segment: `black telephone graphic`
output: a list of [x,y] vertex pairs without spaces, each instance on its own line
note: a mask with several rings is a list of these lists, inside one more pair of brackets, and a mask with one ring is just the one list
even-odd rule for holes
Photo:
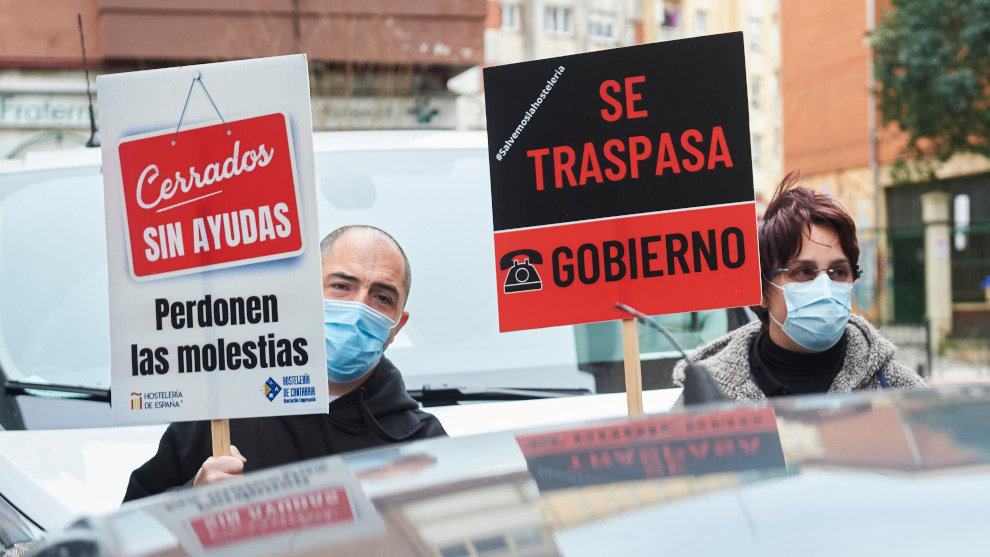
[[[509,269],[504,285],[504,294],[538,290],[542,290],[542,282],[536,268],[530,263],[543,264],[543,257],[539,252],[529,249],[520,249],[505,254],[500,260],[500,268],[504,270]],[[514,260],[518,257],[526,257],[522,263]]]

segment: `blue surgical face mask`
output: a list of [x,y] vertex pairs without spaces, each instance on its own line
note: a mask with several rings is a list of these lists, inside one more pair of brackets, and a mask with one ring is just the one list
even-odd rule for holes
[[347,383],[361,378],[375,367],[381,358],[385,343],[398,322],[360,302],[324,299],[324,321],[328,380],[337,383]]
[[780,286],[769,283],[783,291],[787,312],[786,319],[782,325],[771,313],[770,318],[781,327],[785,334],[799,345],[809,350],[818,351],[825,350],[835,345],[844,333],[846,324],[850,318],[852,283],[832,281],[823,273],[812,281],[804,282],[793,282]]

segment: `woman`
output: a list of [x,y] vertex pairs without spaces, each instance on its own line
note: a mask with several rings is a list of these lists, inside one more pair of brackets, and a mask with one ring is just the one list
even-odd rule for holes
[[[850,313],[852,291],[859,278],[859,251],[854,221],[832,197],[796,185],[799,174],[794,170],[782,181],[767,209],[758,233],[762,282],[762,304],[753,308],[761,321],[740,328],[696,350],[691,358],[706,367],[724,394],[731,400],[759,400],[774,396],[814,393],[833,393],[886,388],[925,387],[921,377],[893,358],[896,347],[886,339],[864,318]],[[674,381],[683,383],[685,362],[681,361],[674,368]]]

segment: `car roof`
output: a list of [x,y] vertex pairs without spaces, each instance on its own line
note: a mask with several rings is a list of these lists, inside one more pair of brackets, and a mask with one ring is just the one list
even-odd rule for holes
[[99,148],[78,147],[69,149],[29,151],[24,158],[12,159],[0,159],[0,175],[21,172],[77,167],[89,167],[99,165],[101,161],[101,153]]
[[[411,130],[378,130],[374,131],[348,131],[314,132],[313,137],[314,153],[331,152],[395,150],[413,150],[487,149],[487,137],[484,131],[435,130],[431,131]],[[13,173],[64,168],[97,166],[101,164],[101,147],[78,147],[67,149],[29,151],[23,158],[11,159],[0,159],[0,175]]]
[[313,136],[314,152],[332,151],[431,149],[487,149],[487,137],[485,131],[461,131],[447,130],[433,131],[402,130],[398,131],[363,131],[317,132]]

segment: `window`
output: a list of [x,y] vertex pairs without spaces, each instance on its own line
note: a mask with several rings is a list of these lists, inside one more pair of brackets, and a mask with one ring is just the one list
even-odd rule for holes
[[[594,377],[597,392],[622,392],[625,387],[621,327],[618,321],[608,321],[573,326],[575,342],[580,370]],[[755,321],[755,316],[751,317],[741,308],[726,309],[654,316],[657,321],[667,329],[684,350],[690,350],[716,339],[746,322]],[[639,327],[638,339],[640,346],[644,389],[668,388],[674,385],[670,373],[674,362],[683,356],[666,337],[650,327]]]
[[593,41],[602,42],[614,42],[615,38],[615,28],[613,22],[613,18],[599,15],[592,15],[589,17],[588,30],[588,38]]
[[762,79],[758,76],[753,76],[750,80],[750,104],[752,107],[757,109],[761,107]]
[[506,2],[502,4],[502,12],[501,29],[509,31],[518,31],[520,28],[520,8],[518,4]]
[[519,549],[537,547],[544,545],[539,531],[535,528],[530,528],[513,532],[512,531],[511,537],[516,548]]
[[779,128],[775,128],[774,134],[773,153],[774,163],[779,164],[781,157],[781,145],[782,147],[781,131]]
[[[69,168],[4,175],[0,207],[0,364],[7,379],[56,383],[106,389],[110,384],[110,327],[108,307],[105,222],[98,204],[102,183],[98,166],[81,169]],[[45,257],[40,254],[58,254],[58,257]]]
[[472,554],[464,542],[460,542],[455,544],[441,547],[439,549],[441,557],[468,557]]
[[780,28],[778,22],[770,22],[770,30],[768,40],[768,52],[780,52]]
[[475,549],[479,555],[490,553],[503,552],[508,554],[509,546],[504,536],[492,536],[487,538],[477,539],[472,540]]
[[664,7],[662,20],[660,30],[659,37],[661,41],[674,40],[682,38],[684,36],[680,18],[680,13],[677,9],[673,9],[668,7]]
[[662,27],[667,28],[675,28],[679,26],[680,20],[680,14],[678,10],[670,8],[665,7],[663,11],[663,16]]
[[751,18],[748,20],[747,37],[748,46],[752,50],[757,51],[761,49],[761,32],[762,22],[757,18]]
[[548,6],[545,10],[545,27],[547,32],[553,34],[568,35],[573,32],[573,19],[572,10],[568,8],[556,6]]
[[707,12],[700,10],[696,12],[695,21],[695,35],[698,36],[706,35],[708,33],[708,29]]
[[775,112],[779,111],[780,97],[780,87],[779,78],[777,74],[773,74],[771,77],[771,94],[773,101],[773,108]]
[[762,152],[762,136],[758,134],[753,134],[752,138],[752,163],[754,167],[759,166],[762,162],[761,154]]

